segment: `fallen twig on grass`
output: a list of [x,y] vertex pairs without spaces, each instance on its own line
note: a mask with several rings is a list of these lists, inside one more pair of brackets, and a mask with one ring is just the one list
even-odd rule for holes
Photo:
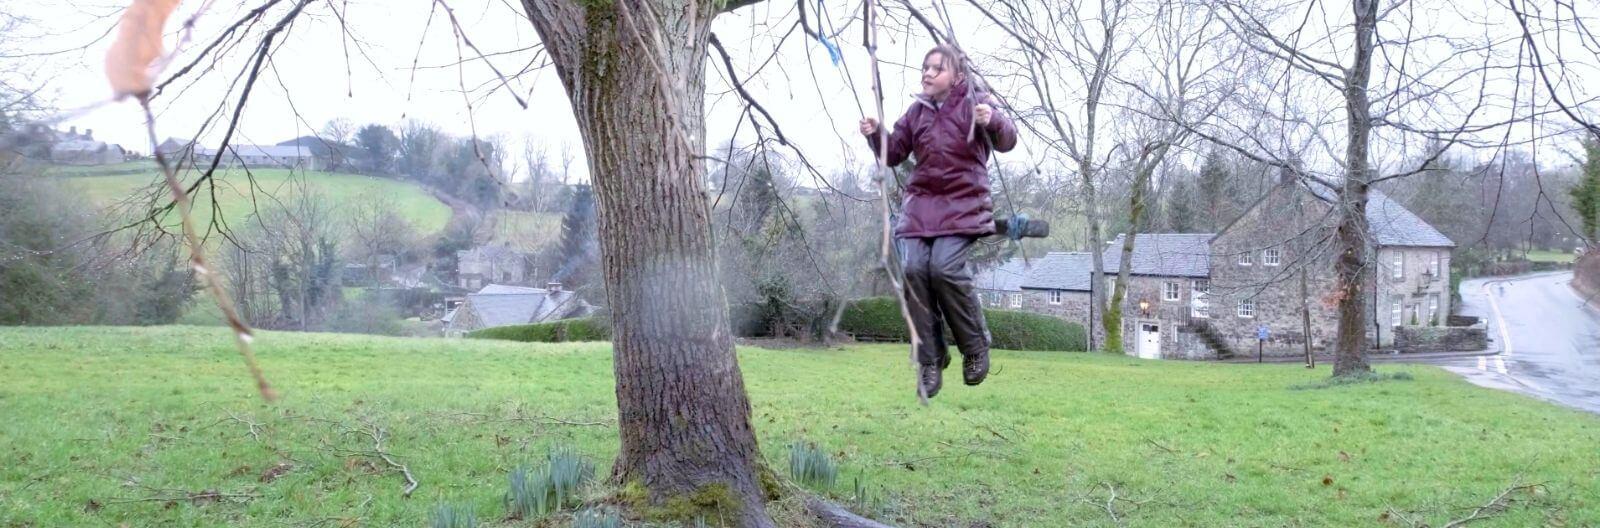
[[1153,439],[1146,439],[1146,442],[1153,446],[1158,448],[1170,454],[1177,454],[1177,451],[1160,443]]
[[1543,485],[1539,484],[1518,485],[1514,484],[1503,490],[1487,503],[1477,508],[1467,517],[1449,522],[1442,528],[1456,528],[1473,522],[1487,519],[1506,510],[1509,506],[1511,495],[1518,492],[1525,492],[1534,491]]
[[1419,522],[1414,520],[1392,506],[1388,506],[1382,519],[1394,520],[1412,528],[1417,528],[1422,526]]
[[[402,464],[395,460],[391,454],[384,449],[383,442],[388,432],[377,425],[364,422],[364,428],[358,429],[339,422],[331,422],[337,423],[345,429],[342,433],[346,435],[362,435],[373,441],[373,450],[351,450],[334,447],[329,450],[336,456],[362,456],[380,459],[394,471],[401,473],[405,479],[407,484],[402,493],[403,498],[409,498],[414,491],[420,486],[419,482],[414,476],[407,465]],[[321,419],[307,418],[317,421],[329,421]]]
[[124,504],[144,502],[167,502],[188,501],[198,505],[210,502],[215,502],[223,500],[245,500],[259,498],[259,494],[251,493],[225,493],[214,490],[206,490],[195,492],[179,489],[151,488],[141,485],[140,487],[155,492],[156,496],[144,497],[111,499],[105,504]]
[[368,429],[360,431],[374,441],[373,453],[393,468],[402,473],[408,484],[401,495],[408,499],[419,484],[406,465],[398,463],[383,449],[383,439],[386,433],[382,428],[369,424]]
[[[248,429],[248,433],[255,441],[260,442],[258,427],[264,425],[248,419],[242,418],[230,410],[223,409],[232,421],[247,425]],[[219,424],[222,420],[218,420]]]

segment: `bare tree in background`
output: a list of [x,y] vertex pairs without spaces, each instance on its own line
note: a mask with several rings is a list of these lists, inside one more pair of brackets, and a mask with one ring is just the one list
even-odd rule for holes
[[393,265],[398,266],[406,253],[410,251],[417,237],[416,231],[410,220],[402,213],[393,195],[373,192],[359,196],[345,207],[347,229],[355,244],[354,252],[356,257],[367,266],[369,277],[375,284],[387,278],[382,272],[383,257],[389,257]]
[[321,139],[326,142],[329,153],[330,166],[325,170],[336,171],[344,170],[348,164],[348,151],[352,148],[358,128],[352,121],[346,118],[336,118],[328,121],[323,127],[321,133]]
[[1123,258],[1110,291],[1104,290],[1106,271],[1103,255],[1108,214],[1119,209],[1105,205],[1106,190],[1114,177],[1130,178],[1128,226],[1137,227],[1144,219],[1151,179],[1173,148],[1183,148],[1191,131],[1173,122],[1188,119],[1203,120],[1218,107],[1218,84],[1208,81],[1225,52],[1217,45],[1223,29],[1209,11],[1190,3],[1168,0],[1111,0],[1095,3],[1076,0],[1064,2],[998,2],[986,13],[1021,39],[1010,54],[992,59],[1005,66],[998,76],[1020,86],[1012,100],[1025,126],[1046,140],[1047,157],[1066,161],[1076,170],[1093,266],[1094,300],[1105,336],[1103,351],[1122,353],[1121,308],[1128,284],[1135,228],[1124,239]]
[[[1267,2],[1232,0],[1216,4],[1232,33],[1251,51],[1253,60],[1243,60],[1233,78],[1241,81],[1240,94],[1220,117],[1196,125],[1198,133],[1253,160],[1286,170],[1310,187],[1326,189],[1336,218],[1331,250],[1335,275],[1334,295],[1326,300],[1337,306],[1338,321],[1334,346],[1335,377],[1369,373],[1366,357],[1374,264],[1369,256],[1374,242],[1366,211],[1369,189],[1379,182],[1418,174],[1450,145],[1469,144],[1472,136],[1516,119],[1490,123],[1479,114],[1486,105],[1503,104],[1486,87],[1501,58],[1489,33],[1463,20],[1456,35],[1435,26],[1438,5],[1421,0],[1406,0],[1383,4],[1373,0],[1353,0],[1348,11],[1328,19],[1317,2]],[[1436,140],[1442,147],[1419,166],[1402,166],[1386,172],[1375,160],[1374,143],[1403,153],[1417,139]],[[1297,160],[1300,156],[1332,160],[1333,174],[1322,174]]]

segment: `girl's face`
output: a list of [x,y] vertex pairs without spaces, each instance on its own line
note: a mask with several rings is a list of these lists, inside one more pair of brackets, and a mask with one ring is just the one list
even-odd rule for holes
[[948,94],[951,88],[955,84],[959,72],[955,71],[953,63],[943,53],[933,52],[925,56],[922,71],[922,83],[924,95],[935,100],[943,100]]

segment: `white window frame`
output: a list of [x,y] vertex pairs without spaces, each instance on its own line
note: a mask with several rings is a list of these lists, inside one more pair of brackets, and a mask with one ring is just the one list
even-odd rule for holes
[[1253,266],[1253,254],[1250,252],[1244,252],[1239,255],[1236,263],[1240,266]]
[[1021,294],[1014,294],[1009,295],[1010,299],[1009,302],[1010,308],[1015,309],[1020,308],[1022,304],[1021,301]]
[[1206,295],[1210,293],[1210,287],[1209,280],[1205,279],[1195,279],[1192,284],[1192,291],[1202,295]]
[[1255,317],[1256,307],[1256,302],[1252,299],[1239,300],[1236,307],[1238,317],[1250,319]]
[[1399,251],[1395,251],[1392,264],[1392,270],[1391,277],[1394,279],[1404,279],[1405,275],[1404,270],[1404,253]]
[[1059,305],[1063,304],[1063,291],[1059,290],[1052,290],[1048,292],[1049,300],[1049,304],[1054,305]]
[[1437,277],[1441,275],[1441,259],[1439,253],[1434,253],[1431,255],[1430,268],[1433,276]]
[[1168,281],[1163,284],[1163,301],[1177,301],[1181,299],[1181,283],[1176,281]]
[[1437,322],[1440,300],[1439,294],[1431,294],[1428,298],[1428,322],[1433,323]]
[[1401,326],[1403,323],[1402,319],[1403,315],[1403,297],[1399,296],[1392,296],[1391,301],[1391,326]]
[[1263,249],[1262,262],[1264,266],[1279,266],[1281,262],[1281,254],[1279,250],[1275,248]]

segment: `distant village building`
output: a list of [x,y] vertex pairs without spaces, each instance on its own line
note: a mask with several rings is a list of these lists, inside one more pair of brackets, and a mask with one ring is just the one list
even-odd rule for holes
[[594,309],[574,292],[563,289],[560,283],[550,283],[544,288],[537,288],[496,284],[489,284],[476,293],[468,295],[463,303],[449,312],[443,319],[445,336],[458,337],[475,330],[504,326],[545,322],[591,315]]
[[[225,155],[218,162],[219,167],[278,168],[304,170],[319,170],[321,165],[310,147],[299,146],[230,144]],[[208,167],[217,156],[218,150],[198,145],[192,140],[169,138],[157,146],[156,150],[169,160],[181,166],[191,166]]]
[[55,163],[77,165],[100,165],[120,163],[126,160],[127,154],[124,148],[115,144],[110,144],[94,139],[92,129],[87,129],[82,133],[74,126],[64,133],[54,132],[49,149],[50,160]]
[[[1338,197],[1331,191],[1285,178],[1229,225],[1215,233],[1140,233],[1135,236],[1122,318],[1123,349],[1130,355],[1154,359],[1216,359],[1261,349],[1265,355],[1292,356],[1332,346],[1337,322],[1337,286],[1332,265],[1338,250],[1331,243],[1338,215],[1329,212]],[[1366,330],[1369,344],[1377,348],[1422,349],[1433,344],[1396,338],[1423,333],[1474,332],[1466,328],[1446,328],[1450,311],[1450,261],[1455,243],[1376,188],[1369,192],[1366,214],[1372,237],[1365,280],[1369,296],[1365,310],[1371,319]],[[1110,292],[1122,259],[1123,234],[1101,247],[1106,280],[1093,282],[1091,253],[1054,252],[1025,264],[1019,258],[975,275],[976,290],[989,306],[1051,315],[1085,325],[1096,348],[1106,339],[1092,294]]]

